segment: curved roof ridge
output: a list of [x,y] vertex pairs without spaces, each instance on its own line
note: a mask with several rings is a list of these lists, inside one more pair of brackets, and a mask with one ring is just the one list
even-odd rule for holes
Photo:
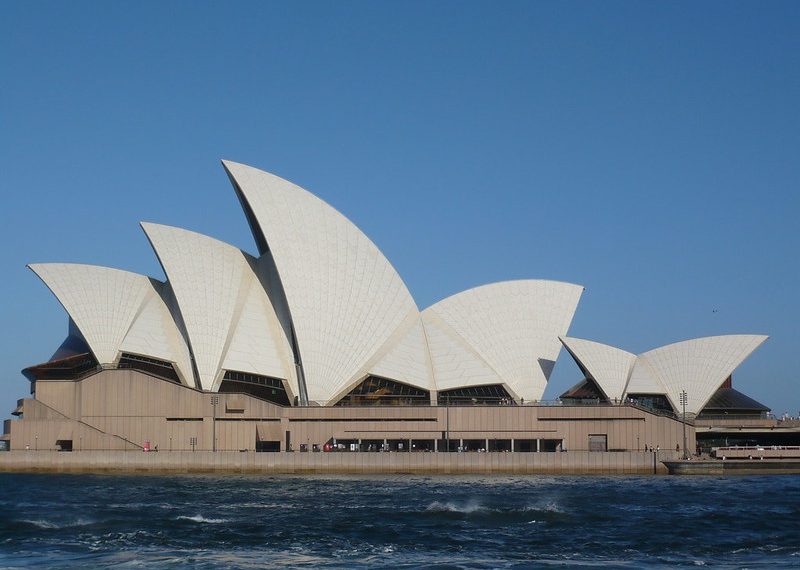
[[731,334],[710,335],[706,336],[694,337],[672,342],[665,345],[658,346],[638,354],[640,356],[659,350],[668,348],[687,343],[711,339],[715,339],[741,337],[762,338],[762,343],[769,339],[769,335],[759,334],[737,333],[733,333]]
[[531,283],[550,283],[578,287],[585,291],[585,286],[566,281],[546,279],[541,279],[531,278],[529,279],[523,278],[514,279],[495,281],[486,283],[468,288],[449,295],[440,299],[427,307],[422,311],[429,309],[442,302],[453,297],[473,291],[492,287],[512,284]]

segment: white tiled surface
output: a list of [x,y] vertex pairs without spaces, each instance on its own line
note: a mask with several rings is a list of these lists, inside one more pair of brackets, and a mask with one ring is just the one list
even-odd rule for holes
[[389,378],[428,390],[435,389],[433,375],[427,341],[420,316],[416,313],[411,320],[410,326],[403,327],[397,341],[390,340],[375,364],[369,367],[369,373]]
[[327,401],[350,381],[380,349],[416,307],[406,287],[392,266],[372,242],[344,216],[320,199],[286,180],[241,164],[225,162],[226,167],[236,181],[250,206],[268,243],[284,288],[295,329],[304,370],[309,399],[313,401]]
[[646,361],[637,358],[634,365],[624,393],[624,398],[629,394],[663,394],[665,389],[655,376]]
[[176,298],[194,356],[202,388],[206,390],[217,389],[226,368],[281,378],[293,378],[293,369],[288,352],[288,342],[277,323],[277,318],[245,254],[233,246],[201,234],[178,228],[150,223],[141,223],[163,267]]
[[700,412],[714,393],[742,362],[769,337],[761,335],[723,335],[688,340],[660,347],[637,356],[619,349],[587,340],[564,337],[563,342],[591,375],[601,386],[608,397],[623,400],[629,394],[662,394],[667,396],[676,411],[682,411],[679,393],[685,389],[687,393],[687,413],[696,414]]
[[611,346],[587,340],[570,337],[562,337],[562,342],[574,358],[578,360],[589,373],[592,378],[600,387],[609,399],[622,400],[625,387],[636,360],[636,355]]
[[291,396],[298,395],[297,380],[289,343],[280,326],[274,311],[261,285],[254,279],[250,279],[250,286],[237,322],[232,332],[222,366],[223,370],[245,371],[288,380]]
[[163,298],[162,290],[168,286],[164,284],[149,278],[154,290],[148,294],[137,317],[131,326],[120,347],[121,351],[142,355],[173,362],[182,383],[191,387],[195,386],[188,347],[184,338],[181,334],[166,303]]
[[77,326],[100,363],[114,363],[117,359],[120,345],[148,294],[153,291],[148,277],[129,272],[97,266],[78,264],[49,263],[28,265],[40,277],[58,299]]
[[676,410],[680,410],[679,393],[685,388],[688,397],[686,411],[693,414],[700,412],[710,398],[720,386],[747,357],[769,338],[763,335],[725,335],[694,339],[672,344],[649,351],[640,355],[639,359],[646,362],[663,387],[665,393],[672,402]]
[[[471,289],[449,297],[423,311],[423,317],[434,314],[459,339],[475,352],[517,396],[530,400],[541,400],[549,378],[549,371],[545,373],[539,360],[556,361],[561,347],[558,337],[566,334],[583,290],[581,286],[561,282],[541,280],[520,280],[495,283]],[[438,361],[444,355],[437,349],[434,364],[437,386],[441,387],[444,382],[451,388],[460,381],[450,373],[446,377],[440,377]],[[430,343],[432,335],[425,320]]]
[[491,384],[504,384],[503,380],[499,375],[475,350],[435,313],[424,311],[423,316],[424,327],[429,345],[431,359],[437,391],[461,387]]

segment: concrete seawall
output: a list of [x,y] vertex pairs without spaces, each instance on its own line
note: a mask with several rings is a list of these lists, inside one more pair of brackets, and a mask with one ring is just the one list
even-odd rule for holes
[[661,460],[676,459],[679,454],[664,452],[658,454],[638,452],[493,453],[297,453],[213,452],[168,452],[100,451],[64,452],[40,451],[12,451],[0,453],[0,472],[39,472],[193,473],[321,474],[516,474],[523,475],[546,474],[593,475],[668,474]]
[[667,461],[666,466],[670,473],[676,475],[712,475],[716,476],[727,475],[764,475],[773,474],[777,475],[800,474],[800,460],[794,459],[768,459],[764,460],[738,460],[674,461]]

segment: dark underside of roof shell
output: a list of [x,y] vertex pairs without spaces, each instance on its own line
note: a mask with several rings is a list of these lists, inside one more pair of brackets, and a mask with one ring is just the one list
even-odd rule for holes
[[561,399],[576,400],[596,400],[607,401],[606,397],[597,385],[592,379],[587,377],[559,396]]
[[723,386],[714,393],[700,414],[720,414],[736,412],[739,413],[745,412],[758,413],[770,411],[768,407],[748,396],[731,387],[727,387]]
[[31,366],[22,370],[22,374],[30,381],[53,379],[63,380],[68,379],[75,379],[92,370],[96,370],[98,366],[98,362],[90,352],[87,352],[62,358]]

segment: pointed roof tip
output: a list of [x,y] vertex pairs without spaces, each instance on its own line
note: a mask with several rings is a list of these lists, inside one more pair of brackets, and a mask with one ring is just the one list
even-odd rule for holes
[[41,270],[48,266],[57,265],[57,262],[52,262],[48,263],[46,262],[44,263],[34,263],[26,264],[26,268],[34,273],[39,278],[43,279]]
[[149,230],[154,229],[163,228],[177,230],[185,231],[195,233],[199,233],[181,227],[168,224],[164,224],[155,222],[144,221],[140,221],[139,225],[147,234]]
[[146,231],[148,227],[155,227],[160,225],[162,225],[155,222],[153,222],[141,220],[140,222],[139,220],[139,224],[142,229]]
[[38,275],[40,275],[40,270],[47,267],[60,266],[69,266],[92,267],[98,267],[107,268],[103,266],[78,262],[62,262],[56,261],[54,262],[48,262],[30,263],[25,265],[25,267],[33,272]]
[[[269,177],[289,184],[301,190],[316,199],[325,202],[326,205],[333,207],[318,196],[308,190],[303,186],[283,176],[269,170],[243,163],[226,159],[221,159],[220,161],[224,168],[231,178],[236,178],[233,173],[234,170],[245,170],[255,174]],[[341,216],[343,214],[334,208]]]
[[256,168],[240,162],[227,159],[220,159],[220,162],[226,172],[231,175],[234,170],[246,168],[259,171],[266,172]]
[[162,225],[153,222],[143,221],[139,221],[139,225],[146,237],[152,244],[151,235],[151,231]]

